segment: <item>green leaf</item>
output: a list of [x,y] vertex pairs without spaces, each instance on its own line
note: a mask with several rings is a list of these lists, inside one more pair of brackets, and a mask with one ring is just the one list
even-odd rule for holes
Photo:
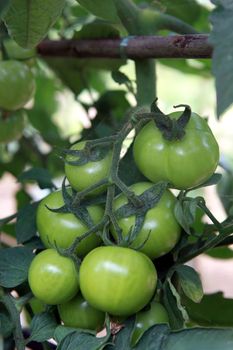
[[95,337],[95,336],[88,333],[78,331],[74,331],[74,332],[68,334],[60,343],[57,348],[57,350],[99,350],[103,349],[106,343],[107,339],[106,337],[100,338]]
[[36,214],[38,203],[33,203],[27,205],[20,210],[17,216],[16,229],[16,234],[17,242],[19,243],[23,243],[27,241],[33,237],[36,236],[37,229],[36,224]]
[[52,181],[52,178],[48,170],[43,168],[32,168],[30,169],[25,171],[20,175],[18,177],[18,181],[24,183],[22,182],[29,181],[36,181],[41,189],[50,188],[54,188],[54,185]]
[[158,59],[158,60],[161,64],[172,68],[182,72],[183,73],[188,74],[192,74],[205,77],[207,78],[211,77],[211,60],[209,59],[195,59],[195,63],[193,65],[193,61],[189,59]]
[[9,8],[4,19],[6,25],[10,34],[17,43],[21,46],[27,48],[32,48],[36,46],[46,35],[57,19],[60,15],[65,5],[66,1],[64,0],[48,0],[44,1],[36,0],[11,0]]
[[42,342],[49,339],[53,337],[55,329],[56,329],[57,325],[56,321],[53,315],[47,312],[41,312],[43,313],[36,314],[33,318],[31,324],[31,333],[30,337],[28,341],[32,341]]
[[182,301],[189,315],[191,320],[202,326],[211,327],[233,327],[233,320],[232,316],[233,304],[233,299],[228,298],[224,298],[222,291],[214,294],[204,295],[202,301],[198,304],[193,302],[185,296],[182,297]]
[[6,288],[11,288],[19,285],[27,279],[29,266],[34,256],[30,248],[23,247],[17,247],[13,248],[6,248],[0,250],[0,285]]
[[211,257],[219,259],[232,259],[233,257],[233,250],[227,247],[215,247],[215,248],[208,250],[208,251],[204,253],[208,255]]
[[112,77],[115,82],[121,85],[122,84],[130,83],[130,80],[127,75],[119,71],[113,71],[112,73]]
[[177,272],[181,286],[185,295],[193,301],[196,302],[200,302],[203,296],[203,292],[202,285],[200,278],[198,274],[194,269],[189,266],[185,265],[181,265],[175,268],[176,273]]
[[220,199],[225,209],[227,214],[229,214],[233,205],[233,173],[231,172],[226,172],[222,177],[221,181],[218,184],[217,189],[219,196]]
[[12,332],[14,328],[14,325],[11,319],[10,318],[8,313],[4,305],[2,304],[0,304],[0,335],[3,335],[4,337],[8,337]]
[[177,220],[181,226],[186,232],[190,234],[191,233],[190,228],[193,225],[195,221],[198,207],[198,203],[199,199],[197,198],[190,198],[190,200],[186,201],[187,200],[181,201],[177,201],[174,212]]
[[172,291],[171,289],[171,282],[167,280],[164,285],[163,288],[163,303],[168,313],[169,317],[170,324],[172,329],[179,329],[183,328],[184,324],[184,320],[183,311],[184,311],[181,306],[182,305],[177,306],[177,294],[175,297],[174,288],[174,286]]
[[66,327],[62,325],[60,325],[56,327],[55,331],[53,336],[57,343],[59,343],[69,334],[75,332],[77,332],[77,329],[69,327]]
[[198,188],[206,187],[210,186],[215,185],[221,180],[222,176],[222,174],[216,173],[214,173],[210,178],[203,183],[197,186],[192,188],[191,190],[190,188],[190,192],[192,190],[200,189]]
[[0,5],[0,19],[2,19],[2,18],[6,12],[10,3],[10,0],[1,0]]
[[116,337],[113,343],[115,344],[113,345],[109,345],[104,349],[109,350],[131,350],[130,342],[131,334],[133,330],[134,326],[134,322],[135,322],[134,318],[129,318],[129,319],[125,321],[122,328],[119,333],[117,333]]
[[194,328],[171,333],[169,336],[161,347],[156,349],[152,348],[147,348],[147,350],[155,350],[159,349],[164,350],[207,350],[211,349],[212,350],[231,350],[233,347],[233,329],[210,329]]
[[90,12],[96,16],[113,22],[119,22],[119,20],[113,0],[77,0],[80,5],[81,5],[85,8]]
[[213,27],[212,32],[210,36],[210,41],[214,48],[213,55],[213,72],[215,77],[215,81],[217,93],[217,113],[219,117],[233,102],[233,44],[232,46],[233,38],[233,33],[232,29],[233,25],[233,9],[231,1],[217,0],[211,0],[217,7],[213,12],[210,18]]

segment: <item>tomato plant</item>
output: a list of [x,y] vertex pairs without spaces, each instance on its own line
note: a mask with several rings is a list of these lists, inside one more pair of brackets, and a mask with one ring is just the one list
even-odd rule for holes
[[30,287],[32,291],[36,298],[47,304],[56,305],[67,301],[74,297],[77,293],[79,289],[79,282],[77,269],[73,261],[69,258],[60,255],[56,250],[52,249],[47,249],[38,254],[33,260],[30,266],[28,275],[28,279]]
[[143,336],[144,332],[154,325],[164,323],[169,324],[169,319],[167,311],[161,303],[154,301],[153,300],[149,306],[149,309],[140,312],[136,314],[136,318],[134,327],[133,331],[131,335],[131,342],[132,346],[136,346],[135,345],[140,339]]
[[130,315],[142,309],[149,301],[154,293],[157,281],[157,275],[156,270],[151,260],[143,254],[127,248],[119,247],[98,247],[91,251],[84,259],[80,268],[80,288],[83,295],[90,305],[100,310],[117,316]]
[[89,305],[87,301],[86,301],[79,292],[74,298],[67,302],[63,304],[58,305],[58,310],[60,317],[63,322],[65,326],[78,328],[85,329],[89,329],[98,331],[102,329],[104,324],[105,318],[105,313],[96,309]]
[[[136,138],[134,144],[134,159],[140,171],[150,180],[155,183],[161,180],[169,181],[174,188],[183,189],[188,189],[199,185],[206,181],[214,172],[218,164],[219,158],[219,148],[216,140],[205,119],[193,112],[185,130],[185,136],[180,140],[172,140],[174,141],[165,140],[162,134],[153,121],[149,122],[141,129]],[[177,111],[168,115],[173,119],[177,119],[180,115]]]
[[[180,236],[180,228],[174,216],[174,208],[176,201],[175,197],[168,189],[163,195],[159,202],[152,208],[148,210],[145,216],[143,224],[137,236],[132,245],[132,249],[141,246],[140,251],[147,255],[152,259],[159,257],[169,252],[175,245],[177,243]],[[125,237],[129,235],[130,231],[135,225],[135,215],[129,215],[131,216],[118,219],[118,224],[122,231],[123,236]],[[136,195],[140,195],[154,184],[143,182],[135,184],[129,187]],[[114,209],[117,210],[128,202],[127,198],[123,193],[114,199]],[[116,233],[112,225],[111,230],[114,236],[116,237]]]
[[[80,236],[86,232],[88,228],[86,224],[85,224],[72,213],[62,213],[54,212],[48,209],[56,209],[63,206],[64,202],[62,194],[62,191],[55,191],[44,198],[40,203],[37,210],[37,214],[36,218],[38,231],[41,239],[47,248],[54,246],[55,244],[59,247],[64,248],[68,248],[73,242],[76,237]],[[94,233],[82,241],[78,246],[76,251],[78,255],[83,256],[87,254],[91,250],[100,244],[101,238]],[[103,210],[101,206],[93,205],[87,208],[89,215],[95,225],[101,221],[103,214]]]
[[[102,180],[107,177],[108,177],[111,163],[112,153],[111,151],[108,151],[104,158],[96,160],[92,160],[88,161],[81,165],[74,165],[67,163],[65,165],[65,173],[71,185],[75,190],[80,191],[84,190],[90,186]],[[86,141],[82,141],[75,144],[71,147],[71,150],[81,150],[86,146]],[[99,190],[92,191],[91,195],[96,195],[104,191],[107,187],[103,186],[97,189]],[[80,158],[73,155],[67,155],[66,161],[75,161]]]
[[22,108],[33,96],[35,91],[35,80],[33,75],[31,71],[26,64],[20,62],[15,60],[9,60],[7,61],[1,61],[0,64],[0,107],[6,110],[14,110]]

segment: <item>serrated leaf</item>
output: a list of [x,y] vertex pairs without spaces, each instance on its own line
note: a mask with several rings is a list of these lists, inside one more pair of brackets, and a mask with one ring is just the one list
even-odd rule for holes
[[17,242],[19,243],[23,243],[29,240],[33,237],[36,236],[37,231],[36,222],[36,214],[38,203],[31,203],[33,204],[29,204],[21,209],[18,214],[17,216],[16,229],[16,234]]
[[9,8],[4,19],[5,23],[10,34],[17,43],[21,46],[25,48],[32,48],[36,46],[46,35],[57,19],[60,15],[65,5],[66,0],[48,0],[44,1],[36,0],[11,0]]
[[30,341],[33,340],[38,342],[42,342],[49,339],[53,337],[55,329],[56,329],[57,325],[56,321],[53,315],[47,312],[41,312],[43,313],[36,314],[33,318],[31,324],[31,330]]
[[58,325],[60,326],[57,326],[54,332],[54,334],[53,336],[57,343],[59,343],[69,334],[75,332],[77,332],[77,329],[69,327],[66,327],[62,325]]
[[72,333],[70,333],[64,338],[63,339],[59,345],[58,344],[57,350],[99,350],[103,349],[105,345],[107,340],[106,337],[100,338],[98,338],[90,334],[82,332],[76,331]]
[[175,292],[171,290],[171,287],[167,279],[163,287],[163,303],[168,313],[169,317],[169,322],[170,324],[172,329],[179,329],[183,328],[184,324],[184,318],[182,312],[177,305],[177,300],[173,293]]
[[[212,329],[192,328],[194,329],[189,329],[176,332],[170,334],[165,343],[162,347],[157,349],[164,350],[210,350],[208,349],[215,350],[231,350],[233,347],[233,329]],[[157,350],[156,348],[152,350]]]
[[213,28],[210,37],[210,41],[214,48],[213,55],[213,72],[215,77],[215,81],[217,93],[217,111],[218,117],[232,104],[233,100],[233,44],[232,46],[233,38],[233,33],[232,29],[233,25],[233,7],[231,1],[218,0],[220,1],[211,1],[217,5],[210,18]]
[[233,327],[233,319],[232,315],[233,311],[233,299],[228,298],[224,298],[222,291],[218,293],[204,295],[201,302],[197,303],[192,302],[191,300],[184,296],[182,297],[182,301],[189,315],[191,320],[202,326],[211,327]]
[[19,285],[27,279],[28,273],[28,269],[32,260],[34,256],[30,248],[23,247],[17,247],[13,248],[6,248],[0,250],[0,285],[6,288],[11,288]]
[[108,345],[106,348],[106,350],[131,350],[130,341],[131,334],[133,330],[134,326],[134,322],[135,322],[134,318],[129,318],[129,319],[125,321],[122,328],[119,333],[117,333],[116,337],[113,342],[113,345]]
[[22,182],[29,181],[36,181],[41,189],[49,188],[53,188],[55,187],[52,181],[52,178],[48,170],[43,168],[32,168],[30,169],[25,171],[20,175],[18,177],[18,181],[24,183]]
[[198,274],[192,267],[185,265],[181,265],[177,267],[176,267],[175,271],[177,272],[181,286],[185,295],[193,301],[198,303],[199,302],[200,302],[203,296],[203,291],[202,284],[200,278]]
[[137,345],[134,349],[137,350],[163,350],[163,345],[166,341],[169,336],[170,332],[169,326],[165,325],[157,325],[152,327],[147,331],[144,334]]

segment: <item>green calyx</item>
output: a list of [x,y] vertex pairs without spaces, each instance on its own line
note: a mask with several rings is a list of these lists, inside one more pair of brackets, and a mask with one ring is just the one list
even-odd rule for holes
[[182,104],[173,107],[176,108],[181,107],[185,107],[184,111],[178,119],[173,119],[167,115],[163,114],[159,109],[156,104],[156,101],[152,103],[151,108],[151,114],[156,126],[161,132],[164,138],[165,139],[169,141],[180,140],[184,137],[185,133],[185,129],[190,119],[191,115],[191,110],[190,106]]

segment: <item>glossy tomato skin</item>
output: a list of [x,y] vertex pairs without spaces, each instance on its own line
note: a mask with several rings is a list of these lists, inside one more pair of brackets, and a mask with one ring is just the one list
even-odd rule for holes
[[[179,225],[174,216],[174,208],[176,201],[175,197],[168,189],[154,208],[148,210],[145,217],[143,225],[131,247],[136,248],[142,245],[140,251],[147,255],[152,259],[159,257],[167,253],[175,246],[179,239],[181,230]],[[122,230],[123,236],[127,236],[135,224],[135,216],[129,216],[129,217],[118,219],[118,224]],[[141,194],[152,186],[154,185],[148,182],[140,182],[129,187],[137,195]],[[114,210],[115,210],[128,203],[127,197],[123,194],[121,194],[114,199]],[[111,231],[115,238],[116,234],[112,226]]]
[[150,300],[154,293],[157,282],[157,272],[151,260],[144,254],[128,248],[113,246],[97,247],[89,253],[84,259],[80,268],[80,287],[82,294],[89,304],[102,311],[117,316],[128,316],[142,309]]
[[54,305],[66,302],[74,297],[79,292],[79,279],[77,269],[74,262],[70,258],[62,256],[54,249],[46,249],[38,254],[33,260],[29,269],[28,279],[30,287],[35,297],[47,304]]
[[143,335],[145,331],[149,329],[151,327],[157,324],[168,324],[169,326],[169,319],[168,314],[166,310],[163,305],[158,302],[152,300],[149,310],[141,311],[140,312],[136,314],[136,318],[134,327],[133,331],[131,335],[131,345],[135,347],[136,344],[140,339]]
[[[174,188],[181,189],[188,189],[200,185],[210,177],[214,172],[218,164],[219,158],[219,148],[216,140],[205,119],[202,118],[193,112],[190,119],[185,129],[185,135],[181,140],[171,141],[165,140],[153,121],[150,122],[141,129],[135,139],[133,148],[134,158],[137,166],[146,178],[155,183],[161,180],[169,181]],[[172,118],[177,119],[181,114],[176,112],[169,115]]]
[[103,327],[105,319],[105,313],[90,306],[86,300],[82,296],[79,292],[74,298],[67,302],[63,304],[58,305],[58,310],[60,317],[63,322],[65,326],[70,327],[100,331]]
[[[46,248],[52,247],[56,243],[57,246],[61,248],[68,248],[77,236],[83,235],[88,229],[88,227],[72,213],[55,213],[48,209],[49,208],[53,209],[58,208],[64,205],[64,199],[63,201],[62,191],[57,191],[50,194],[41,201],[38,207],[36,217],[37,227],[40,237]],[[77,248],[77,254],[81,257],[85,256],[90,251],[100,244],[101,240],[96,234],[92,234],[81,242]],[[96,205],[88,206],[88,211],[94,223],[95,224],[100,222],[103,216],[104,212],[103,208]]]
[[16,110],[21,108],[33,97],[35,90],[35,82],[34,77],[31,71],[26,64],[20,62],[15,60],[9,60],[0,62],[0,107],[4,109],[9,111]]
[[[108,177],[111,164],[112,157],[112,153],[110,150],[103,159],[96,161],[92,161],[85,163],[87,164],[81,165],[76,166],[65,163],[65,173],[70,184],[76,191],[80,191],[84,190],[88,187],[102,180],[107,177]],[[85,147],[86,141],[80,141],[72,146],[70,149],[73,150],[80,150]],[[103,186],[90,193],[92,195],[98,195],[106,190],[106,186]],[[73,161],[77,159],[77,158],[71,155],[68,155],[67,158],[68,161]]]

